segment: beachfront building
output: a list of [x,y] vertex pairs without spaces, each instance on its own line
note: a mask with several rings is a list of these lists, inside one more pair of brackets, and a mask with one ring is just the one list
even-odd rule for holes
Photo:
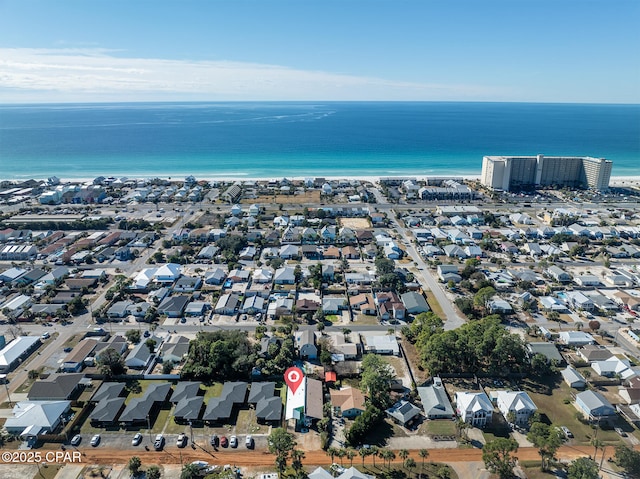
[[542,155],[518,157],[504,156],[484,156],[483,161],[481,181],[483,185],[494,190],[509,191],[517,191],[521,189],[528,189],[538,186],[552,186],[580,188],[588,188],[600,191],[608,190],[612,167],[612,161],[601,158],[585,157],[546,157]]

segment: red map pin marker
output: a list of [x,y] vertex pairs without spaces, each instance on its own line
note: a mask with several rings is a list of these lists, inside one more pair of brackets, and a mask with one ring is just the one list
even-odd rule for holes
[[284,376],[285,381],[288,386],[291,390],[294,395],[301,384],[304,378],[304,375],[301,369],[297,367],[290,367],[285,371]]

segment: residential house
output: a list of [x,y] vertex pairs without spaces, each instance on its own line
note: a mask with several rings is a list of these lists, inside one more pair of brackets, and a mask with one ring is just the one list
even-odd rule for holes
[[576,369],[571,366],[567,366],[564,370],[561,371],[562,377],[566,384],[573,388],[578,389],[584,389],[586,386],[586,380]]
[[162,315],[163,314],[173,318],[181,317],[189,301],[189,296],[175,296],[167,297],[161,302],[157,309],[158,313]]
[[455,392],[456,411],[463,421],[474,427],[478,427],[483,428],[492,421],[493,407],[492,403],[484,392]]
[[619,396],[628,404],[636,404],[640,403],[640,376],[634,376],[629,379],[622,384],[624,385],[620,387],[618,391]]
[[558,342],[566,345],[575,347],[584,346],[588,344],[595,344],[595,339],[590,334],[579,331],[563,331],[559,333]]
[[316,338],[314,332],[311,330],[303,330],[301,331],[297,331],[294,336],[295,340],[295,345],[298,351],[298,353],[301,359],[316,359],[318,354],[318,350],[316,344]]
[[290,315],[292,314],[294,304],[293,299],[286,297],[280,297],[280,296],[269,302],[267,314],[272,320],[273,318]]
[[82,386],[82,380],[85,376],[80,373],[74,373],[72,374],[53,374],[46,379],[38,380],[34,382],[27,395],[28,401],[47,401],[70,400],[75,399],[80,393]]
[[237,295],[232,293],[228,293],[220,296],[213,311],[217,314],[230,315],[235,314],[238,310],[240,306],[240,297]]
[[[156,353],[162,345],[163,340],[157,336],[153,335],[134,346],[134,348],[130,351],[125,360],[125,365],[130,368],[135,369],[146,369],[155,357]],[[150,340],[155,341],[155,345],[152,352],[146,342]]]
[[23,440],[35,440],[38,436],[56,431],[71,408],[71,401],[64,400],[62,401],[20,401],[12,408],[12,416],[7,418],[4,425],[5,430],[10,434],[18,436]]
[[363,293],[356,295],[349,298],[350,306],[354,309],[359,310],[362,314],[369,315],[376,315],[377,311],[373,297],[367,293]]
[[282,267],[277,269],[274,275],[274,284],[295,284],[295,272],[294,268],[290,267]]
[[562,283],[569,283],[572,279],[571,275],[559,267],[554,265],[547,269],[547,274],[556,281]]
[[347,387],[339,390],[330,389],[331,402],[333,410],[334,417],[346,417],[352,419],[363,413],[366,407],[364,394],[359,389],[351,387]]
[[430,311],[430,307],[424,297],[419,293],[411,291],[401,295],[401,299],[406,308],[407,313],[413,314],[417,314]]
[[607,399],[598,392],[587,390],[576,395],[575,404],[577,409],[585,415],[585,417],[592,421],[605,422],[611,422],[616,417],[616,410]]
[[169,263],[156,269],[153,277],[154,281],[161,283],[172,283],[176,280],[181,276],[181,266],[177,264]]
[[205,284],[210,285],[220,285],[225,281],[226,275],[223,269],[219,268],[215,268],[215,269],[207,271],[204,276],[204,280]]
[[120,415],[117,422],[129,427],[147,425],[152,417],[155,417],[162,406],[167,400],[172,391],[170,382],[154,383],[149,385],[144,396],[132,398]]
[[264,312],[265,306],[265,299],[258,295],[254,295],[250,296],[247,296],[241,308],[241,312],[248,314],[253,315]]
[[372,353],[379,354],[400,356],[399,344],[395,335],[383,334],[378,334],[374,332],[369,333],[361,333],[361,335],[364,353]]
[[159,356],[164,364],[167,362],[180,363],[187,356],[190,342],[188,338],[178,335],[180,336],[172,336],[171,339],[163,343],[159,349]]
[[62,368],[64,372],[75,373],[81,371],[85,365],[85,359],[91,355],[96,347],[97,341],[94,339],[87,338],[80,341],[66,357],[63,362]]
[[420,415],[420,408],[405,400],[400,400],[390,408],[385,410],[386,414],[397,423],[405,427],[410,426],[413,422],[417,420]]
[[495,391],[496,403],[499,410],[508,422],[520,426],[528,424],[529,419],[538,409],[527,393],[523,391],[501,391]]
[[454,417],[454,412],[440,377],[434,377],[434,384],[424,387],[418,387],[417,390],[420,397],[424,413],[427,419],[450,419]]
[[615,356],[613,356],[606,360],[597,361],[591,362],[591,367],[598,375],[611,378],[616,377],[623,379],[628,379],[636,375],[635,371],[631,369],[630,363],[628,359],[621,359]]
[[275,383],[271,382],[252,382],[247,403],[255,405],[256,417],[259,424],[269,424],[276,425],[280,423],[282,415],[282,401],[279,395],[275,395]]
[[222,389],[220,396],[209,399],[207,406],[202,418],[209,423],[222,423],[230,418],[234,407],[244,403],[245,401],[248,385],[246,382],[225,382]]
[[558,347],[553,343],[537,342],[532,343],[527,343],[527,348],[529,351],[529,356],[532,357],[537,354],[541,354],[546,358],[548,363],[554,360],[558,364],[562,364],[564,361],[564,359],[558,350]]
[[322,309],[325,314],[339,314],[340,311],[346,309],[346,300],[342,297],[322,297]]

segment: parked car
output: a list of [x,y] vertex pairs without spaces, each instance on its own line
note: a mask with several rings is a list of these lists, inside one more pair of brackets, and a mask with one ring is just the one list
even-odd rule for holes
[[184,448],[187,444],[188,440],[187,436],[183,433],[181,433],[178,437],[176,445],[180,448]]
[[78,434],[78,435],[73,436],[73,437],[70,442],[71,445],[73,446],[77,446],[81,443],[82,439],[82,436]]
[[132,446],[136,446],[140,444],[142,440],[143,437],[141,433],[136,433],[133,438],[132,441]]
[[67,353],[71,352],[73,348],[69,347],[67,347],[62,350],[66,353]]
[[213,434],[210,439],[210,442],[211,446],[216,447],[219,445],[220,441],[219,436],[218,438],[217,434]]
[[254,441],[252,435],[247,435],[246,437],[245,444],[246,448],[251,449],[254,447]]
[[99,445],[101,438],[99,434],[97,434],[93,436],[90,442],[90,443],[92,447],[96,447]]
[[237,448],[238,444],[237,436],[233,435],[230,437],[230,441],[229,443],[230,447],[235,448]]
[[573,438],[574,436],[570,430],[567,427],[563,426],[562,425],[561,429],[564,434],[566,437],[567,438]]
[[222,436],[220,439],[220,445],[223,447],[228,447],[228,440],[226,436]]
[[44,340],[48,339],[50,338],[50,334],[49,332],[45,332],[41,335],[41,339]]
[[627,433],[621,428],[619,427],[615,427],[614,430],[616,433],[622,437],[627,437]]
[[155,439],[154,444],[154,449],[157,451],[161,451],[163,448],[165,443],[165,439],[163,435],[162,434],[158,434]]

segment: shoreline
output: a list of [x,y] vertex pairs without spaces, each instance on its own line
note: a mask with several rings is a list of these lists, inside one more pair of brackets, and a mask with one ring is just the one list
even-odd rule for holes
[[[428,178],[447,177],[445,178],[454,177],[469,181],[479,180],[482,175],[456,174],[414,174],[409,173],[401,175],[349,175],[325,176],[318,175],[263,177],[237,176],[210,176],[184,175],[187,176],[194,176],[197,181],[240,182],[279,181],[286,179],[290,181],[303,181],[308,178],[322,178],[329,181],[340,180],[354,180],[367,181],[373,183],[379,182],[380,178],[396,178],[413,177],[419,180]],[[640,183],[640,175],[618,176],[610,177],[610,186]],[[129,180],[137,180],[157,178],[163,179],[167,179],[173,182],[182,182],[185,178],[172,178],[176,175],[160,176],[162,175],[134,175],[130,176],[124,176]],[[63,177],[59,179],[61,184],[78,184],[92,182],[97,177],[79,177],[67,178]],[[15,182],[17,183],[30,180],[41,181],[46,181],[47,178],[29,178],[27,179],[0,179],[0,181]],[[109,177],[116,177],[124,175],[109,175]]]

